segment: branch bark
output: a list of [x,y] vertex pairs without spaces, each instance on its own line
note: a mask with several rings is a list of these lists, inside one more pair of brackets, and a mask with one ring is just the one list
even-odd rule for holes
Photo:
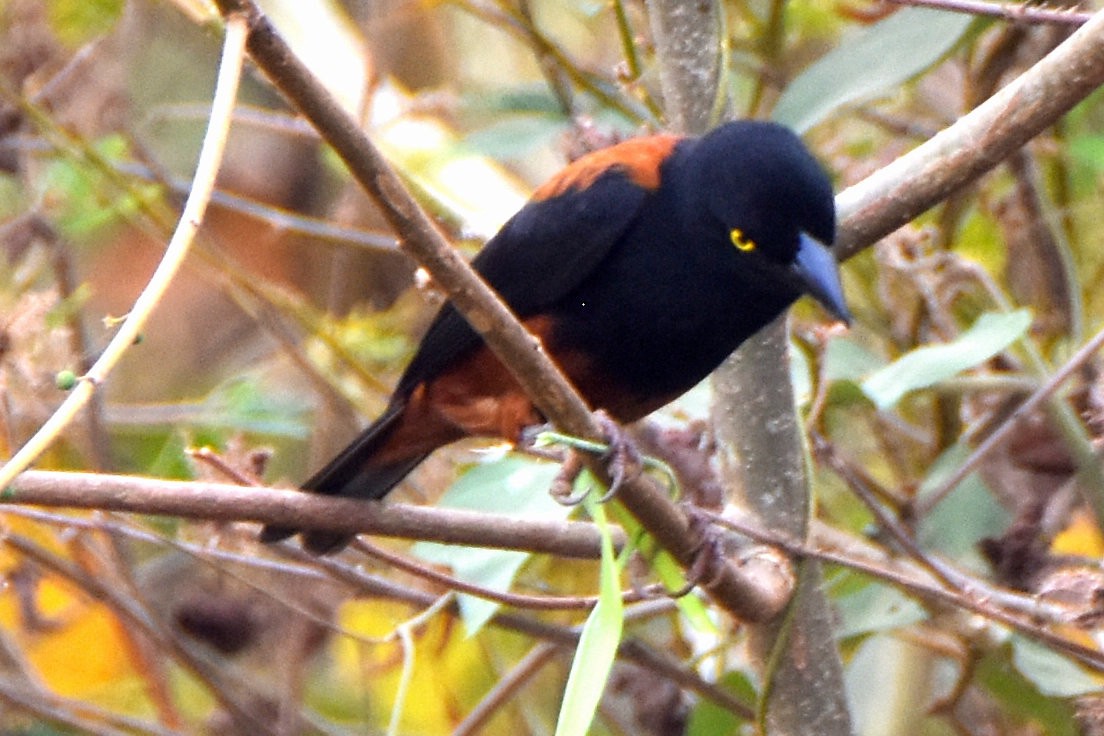
[[[747,342],[715,373],[713,384],[715,394],[713,414],[725,479],[766,528],[777,530],[798,540],[807,538],[811,503],[804,453],[789,370],[787,319],[782,316]],[[763,681],[759,718],[762,732],[771,736],[809,734],[848,736],[852,733],[842,665],[835,640],[833,617],[823,586],[822,568],[816,559],[800,560],[793,598],[784,616],[749,627],[749,647]]]
[[920,146],[840,193],[836,200],[841,223],[836,248],[841,258],[848,258],[908,222],[1001,163],[1009,155],[1049,127],[1104,82],[1104,12],[1099,12],[1053,51],[976,108]]
[[649,0],[648,13],[657,53],[664,111],[671,129],[683,133],[699,135],[711,128],[722,101],[718,86],[721,69],[721,9],[716,2],[683,2],[667,0]]
[[[384,504],[319,496],[298,491],[247,487],[219,483],[174,481],[106,474],[44,471],[27,471],[20,475],[0,497],[0,503],[67,508],[79,508],[226,521],[248,520],[281,525],[301,524],[308,527],[464,545],[548,553],[566,557],[596,559],[600,553],[599,534],[590,523],[536,521],[465,511],[390,503]],[[623,536],[615,532],[614,544],[623,545]]]

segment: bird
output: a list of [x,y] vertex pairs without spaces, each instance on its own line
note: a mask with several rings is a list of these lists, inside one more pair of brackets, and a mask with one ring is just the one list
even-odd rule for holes
[[[839,321],[851,322],[832,248],[837,228],[833,189],[828,174],[795,133],[771,121],[737,120],[724,123],[698,138],[665,133],[633,138],[579,157],[541,185],[471,261],[472,268],[499,294],[589,403],[621,424],[637,421],[694,387],[747,339],[808,293]],[[472,435],[514,440],[544,419],[509,371],[448,301],[433,319],[380,417],[301,486],[304,491],[360,499],[381,499],[435,449]],[[303,548],[318,555],[339,551],[352,535],[321,530],[301,531]],[[301,532],[291,526],[268,525],[259,539],[270,544]]]

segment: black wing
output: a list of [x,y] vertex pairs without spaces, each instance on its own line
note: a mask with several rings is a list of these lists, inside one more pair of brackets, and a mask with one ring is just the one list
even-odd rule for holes
[[[583,189],[566,191],[548,199],[531,201],[509,220],[472,261],[472,266],[501,296],[520,318],[533,316],[547,309],[569,293],[594,271],[636,218],[649,192],[618,169],[609,169]],[[437,375],[459,356],[478,345],[482,340],[451,304],[447,302],[432,323],[398,385],[395,393],[405,396],[420,383]]]

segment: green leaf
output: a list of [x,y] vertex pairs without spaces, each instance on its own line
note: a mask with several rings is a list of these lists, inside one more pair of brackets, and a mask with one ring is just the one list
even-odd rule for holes
[[49,310],[45,316],[46,328],[55,329],[65,326],[78,315],[92,297],[92,287],[86,282],[82,282],[76,286],[71,293]]
[[[676,605],[691,627],[699,632],[713,634],[718,632],[717,625],[710,616],[708,607],[699,596],[692,594],[676,597]],[[655,556],[653,564],[654,571],[661,582],[668,590],[677,591],[685,587],[687,582],[686,575],[680,566],[669,553],[661,549]]]
[[1104,684],[1099,678],[1095,678],[1069,659],[1038,643],[1020,636],[1013,636],[1011,640],[1012,648],[1012,659],[1016,669],[1044,695],[1055,697],[1071,697],[1099,691]]
[[307,406],[300,400],[283,392],[275,391],[256,378],[244,376],[229,381],[221,385],[205,398],[192,418],[192,422],[211,428],[224,428],[261,434],[294,438],[305,438],[308,432],[306,417]]
[[[919,521],[919,538],[925,548],[938,551],[942,555],[977,570],[985,570],[989,567],[976,549],[980,539],[1001,535],[1010,521],[1010,513],[997,502],[977,473],[971,473]],[[971,450],[966,444],[958,443],[942,453],[930,469],[918,492],[918,499],[923,499],[933,490],[942,484],[943,480],[966,459]]]
[[824,353],[822,370],[823,380],[830,382],[841,381],[858,381],[862,377],[876,370],[883,365],[884,361],[854,339],[843,337],[836,337],[828,342]]
[[929,387],[990,359],[1025,335],[1032,322],[1029,310],[1022,309],[1008,313],[988,313],[981,316],[972,327],[952,342],[916,348],[889,365],[869,375],[862,384],[862,389],[881,411],[890,408],[908,392]]
[[[156,201],[162,195],[159,185],[135,184],[127,193],[119,193],[115,184],[109,181],[104,173],[85,161],[62,158],[50,162],[40,183],[42,199],[50,203],[50,215],[67,237],[82,238],[114,223],[133,217],[141,208],[144,202]],[[92,148],[100,157],[112,163],[126,160],[129,144],[119,135],[109,135],[95,142]]]
[[599,601],[585,623],[568,678],[556,728],[555,736],[586,736],[602,696],[619,647],[623,625],[623,604],[620,586],[620,568],[614,556],[612,541],[604,510],[591,494],[586,501],[586,505],[601,533],[602,549]]
[[121,16],[124,4],[122,0],[52,0],[45,5],[49,11],[49,20],[58,37],[70,48],[75,48],[97,36],[108,33]]
[[905,627],[925,620],[928,616],[923,607],[896,589],[882,585],[868,584],[856,592],[836,599],[836,605],[842,618],[842,622],[837,631],[837,636],[842,639],[863,634],[888,631]]
[[861,378],[883,366],[885,361],[852,339],[836,337],[828,342],[822,360],[821,377],[828,387],[828,404],[838,409],[854,404],[869,405],[869,400],[860,385]]
[[972,22],[972,16],[921,8],[905,8],[876,24],[857,37],[846,39],[793,80],[784,91],[773,111],[773,119],[801,133],[820,122],[842,106],[858,104],[894,92],[904,83],[940,60],[955,46]]
[[[686,729],[686,736],[736,736],[744,721],[728,709],[707,698],[703,698],[691,710]],[[755,704],[757,697],[754,687],[745,674],[733,671],[723,674],[716,684],[750,704]]]
[[1009,663],[1009,646],[989,651],[975,667],[975,681],[991,693],[1010,719],[1036,725],[1035,732],[1055,736],[1075,736],[1081,733],[1075,722],[1073,709],[1070,703],[1057,698],[1047,697],[1040,693],[1036,685],[1021,674],[1017,665]]
[[[549,497],[548,490],[559,469],[555,464],[509,454],[474,466],[460,477],[446,492],[438,503],[441,507],[490,512],[533,519],[565,519],[571,510]],[[530,558],[528,553],[517,551],[464,547],[419,541],[412,549],[414,554],[428,561],[449,566],[455,576],[464,581],[500,592],[508,591],[521,567]],[[499,609],[498,603],[462,593],[457,599],[468,636],[474,636]]]
[[813,398],[813,382],[812,367],[808,357],[802,349],[791,341],[788,352],[789,358],[790,379],[793,390],[795,404],[800,407],[807,405]]
[[520,159],[533,154],[564,131],[567,125],[561,116],[534,114],[517,114],[504,117],[467,135],[462,143],[474,153],[488,156],[498,159]]
[[1070,141],[1068,148],[1069,155],[1076,162],[1090,167],[1095,171],[1104,170],[1104,135],[1086,135]]
[[480,114],[500,119],[505,115],[517,113],[535,113],[547,116],[563,118],[563,111],[555,96],[549,90],[547,85],[542,83],[517,84],[501,90],[480,90],[462,97],[463,109],[470,114]]
[[[417,555],[428,561],[450,566],[453,573],[459,579],[493,591],[508,592],[518,572],[530,556],[527,552],[518,551],[436,545],[437,549],[418,549]],[[475,636],[496,613],[501,606],[498,602],[466,594],[458,594],[458,605],[467,636]],[[431,543],[419,543],[427,546]]]
[[[652,567],[659,580],[668,590],[677,591],[685,587],[687,580],[683,569],[666,550],[656,547],[637,519],[619,504],[611,507],[616,522],[620,524],[628,539],[634,540],[643,558],[652,560]],[[675,599],[680,612],[692,628],[699,632],[715,634],[719,631],[716,624],[710,616],[707,605],[697,594],[687,594]],[[705,381],[690,393],[703,393],[708,398],[707,385],[709,381]]]

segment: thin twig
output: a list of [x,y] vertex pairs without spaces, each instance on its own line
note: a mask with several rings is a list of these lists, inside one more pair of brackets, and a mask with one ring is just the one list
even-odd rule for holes
[[[34,225],[43,239],[47,242],[52,255],[53,267],[60,298],[63,302],[70,299],[76,292],[78,281],[75,271],[70,244],[64,241],[59,234],[45,219],[35,216]],[[112,470],[110,439],[106,431],[102,398],[94,393],[90,398],[85,417],[85,428],[90,448],[91,465],[93,469],[106,472]],[[72,310],[67,316],[71,349],[78,370],[85,374],[91,367],[93,351],[83,315],[83,309],[71,304]]]
[[[1019,405],[1000,427],[982,441],[968,457],[934,489],[916,501],[916,512],[920,517],[926,514],[971,473],[976,469],[980,462],[984,459],[1019,426],[1020,421],[1029,416],[1045,404],[1058,389],[1104,346],[1104,330],[1101,330],[1069,359],[1066,363]],[[1092,494],[1093,499],[1100,494]]]
[[402,715],[413,676],[416,655],[414,639],[414,634],[416,630],[426,625],[430,619],[447,610],[455,602],[455,596],[451,591],[437,598],[424,610],[396,627],[391,638],[400,642],[403,654],[403,660],[397,689],[392,707],[386,736],[399,736]]
[[[352,547],[365,554],[382,560],[392,567],[444,586],[451,590],[502,604],[513,608],[535,610],[590,610],[596,606],[599,598],[591,596],[526,595],[491,589],[464,581],[454,576],[443,573],[366,541],[359,539],[353,542]],[[624,604],[657,597],[664,594],[653,586],[638,590],[623,591],[622,598]]]
[[880,527],[887,532],[900,548],[910,557],[941,583],[950,588],[961,590],[969,586],[968,579],[938,559],[928,555],[924,551],[898,518],[887,510],[867,483],[845,458],[840,455],[836,448],[818,434],[814,434],[812,441],[814,447],[813,454],[843,479],[851,490],[869,510]]
[[177,273],[189,250],[202,221],[223,156],[244,57],[244,48],[248,29],[244,17],[237,14],[228,17],[223,49],[213,101],[211,118],[200,153],[193,186],[176,229],[161,261],[124,321],[101,355],[57,410],[0,470],[0,488],[7,488],[16,476],[32,464],[58,437],[88,403],[94,393],[137,339]]
[[537,57],[548,59],[571,83],[590,94],[602,105],[618,112],[630,121],[641,123],[648,120],[648,111],[634,108],[632,101],[626,101],[605,88],[605,81],[598,76],[578,68],[563,51],[516,12],[504,7],[495,7],[481,0],[453,0],[453,4],[494,27],[509,33],[530,46]]
[[1015,630],[1098,671],[1104,672],[1104,653],[1063,636],[1040,625],[1028,614],[1012,612],[991,604],[990,587],[980,583],[970,590],[957,590],[944,587],[934,580],[924,580],[914,575],[905,575],[880,564],[835,551],[811,548],[799,541],[704,510],[701,515],[714,523],[728,528],[761,542],[775,546],[792,555],[811,558],[846,567],[887,583],[909,593],[981,615],[985,618]]
[[1025,3],[1007,3],[987,2],[983,0],[883,0],[898,5],[930,8],[952,12],[998,18],[1018,23],[1055,24],[1077,26],[1083,25],[1092,17],[1092,13],[1080,11],[1074,8],[1066,9],[1029,5]]
[[549,662],[554,658],[560,647],[546,642],[542,642],[533,647],[525,656],[521,658],[507,674],[498,680],[482,699],[452,731],[452,736],[470,736],[478,733],[489,720],[496,713]]

